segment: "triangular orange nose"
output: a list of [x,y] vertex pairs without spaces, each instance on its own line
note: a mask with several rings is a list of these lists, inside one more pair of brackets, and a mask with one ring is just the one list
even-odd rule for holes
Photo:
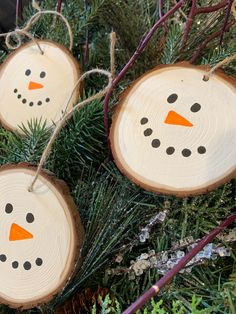
[[14,241],[19,240],[29,239],[33,238],[33,235],[29,232],[20,226],[14,223],[11,226],[9,238],[10,241]]
[[185,126],[190,127],[194,126],[193,125],[193,124],[182,116],[177,113],[174,111],[169,111],[169,112],[166,118],[165,123],[169,124]]
[[36,82],[30,81],[28,87],[29,90],[33,90],[42,88],[45,86],[41,84]]

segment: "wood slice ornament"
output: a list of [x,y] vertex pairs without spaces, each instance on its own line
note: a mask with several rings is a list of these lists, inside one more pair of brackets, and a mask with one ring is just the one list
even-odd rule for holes
[[221,71],[215,72],[208,81],[202,80],[209,68],[204,66],[193,66],[187,63],[180,63],[173,65],[160,66],[142,76],[123,94],[113,118],[110,136],[112,150],[115,161],[121,171],[133,181],[145,189],[153,192],[185,196],[199,194],[206,192],[229,180],[235,176],[236,164],[236,79],[227,76]]
[[0,301],[12,307],[29,308],[49,301],[63,288],[73,272],[82,242],[83,230],[76,207],[65,184],[57,179],[53,175],[43,171],[38,178],[33,191],[29,193],[28,188],[35,175],[36,168],[25,163],[16,165],[5,165],[0,168],[0,249]]
[[39,40],[38,43],[43,52],[41,53],[38,46],[34,40],[22,46],[8,56],[0,68],[0,120],[3,126],[11,130],[16,130],[22,133],[20,127],[23,123],[27,128],[27,122],[33,119],[38,119],[46,120],[48,127],[57,122],[67,110],[71,109],[73,105],[77,100],[79,93],[79,88],[76,89],[68,104],[67,103],[76,83],[81,75],[78,64],[69,51],[65,47],[51,41]]

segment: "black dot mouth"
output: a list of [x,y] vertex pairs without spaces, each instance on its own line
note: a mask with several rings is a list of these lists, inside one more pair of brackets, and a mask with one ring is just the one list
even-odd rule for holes
[[[39,257],[35,259],[34,263],[33,263],[29,261],[25,261],[21,266],[20,264],[17,260],[13,260],[11,263],[11,267],[14,269],[22,268],[27,271],[31,269],[34,266],[39,267],[43,265],[43,259]],[[0,254],[0,263],[5,263],[7,260],[7,256],[4,254]]]
[[[151,140],[151,145],[154,149],[158,149],[161,145],[161,143],[160,139],[156,138],[155,138]],[[149,137],[153,134],[153,129],[149,127],[146,127],[143,132],[144,137],[148,138]],[[166,148],[166,154],[169,156],[174,155],[176,152],[176,150],[174,146],[170,146]],[[192,155],[192,151],[188,148],[183,148],[181,152],[182,156],[185,157],[189,157]],[[206,147],[204,146],[199,146],[197,149],[197,153],[201,155],[204,155],[206,152]],[[147,117],[142,117],[140,121],[140,124],[143,126],[148,124],[149,120]]]
[[14,94],[16,94],[17,99],[22,100],[20,101],[24,104],[28,104],[31,107],[35,106],[33,105],[41,106],[50,102],[50,98],[48,97],[46,97],[44,101],[40,100],[36,101],[37,102],[29,101],[25,98],[23,97],[21,93],[20,94],[18,90],[16,87],[13,91]]

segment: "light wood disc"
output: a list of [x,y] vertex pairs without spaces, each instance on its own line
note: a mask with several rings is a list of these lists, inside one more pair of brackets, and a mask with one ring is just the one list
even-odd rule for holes
[[0,301],[14,308],[30,308],[50,300],[63,289],[73,272],[82,245],[83,229],[76,207],[65,184],[57,179],[53,175],[42,171],[36,183],[33,192],[29,192],[28,188],[35,174],[36,169],[25,162],[25,164],[7,165],[0,167],[0,273]]
[[21,131],[19,127],[23,124],[27,127],[27,122],[33,119],[38,119],[46,120],[48,126],[58,122],[64,112],[71,108],[76,103],[79,93],[79,87],[75,92],[68,106],[66,106],[75,84],[80,76],[79,65],[67,49],[61,45],[48,41],[39,40],[38,42],[44,53],[41,54],[38,47],[35,42],[28,43],[9,55],[0,68],[0,119],[2,124],[8,129]]
[[160,66],[142,76],[122,95],[113,118],[110,137],[112,150],[116,163],[122,172],[145,189],[159,193],[172,194],[183,196],[198,194],[208,191],[234,177],[236,168],[236,79],[219,72],[215,73],[208,81],[202,80],[209,68],[202,66],[192,66],[186,63],[180,63],[175,65]]

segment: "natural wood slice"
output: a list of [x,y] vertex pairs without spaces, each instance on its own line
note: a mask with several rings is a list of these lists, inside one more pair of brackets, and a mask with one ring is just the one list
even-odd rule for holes
[[47,125],[50,126],[58,122],[64,112],[71,108],[76,103],[79,93],[79,86],[75,91],[67,107],[67,103],[75,85],[81,75],[79,65],[68,50],[64,47],[58,44],[48,41],[39,40],[38,42],[44,54],[41,54],[39,49],[35,42],[31,42],[18,49],[7,58],[0,68],[0,121],[7,129],[21,131],[19,127],[23,124],[27,127],[27,122],[33,119],[42,119],[42,121],[47,121]]
[[36,168],[25,163],[14,165],[7,165],[0,167],[0,262],[0,302],[15,308],[30,308],[49,301],[59,292],[63,289],[75,269],[83,238],[83,229],[78,212],[66,185],[51,174],[42,171],[35,185],[33,192],[27,191],[35,175]]
[[142,76],[124,93],[120,100],[113,118],[110,137],[112,150],[116,163],[120,170],[133,181],[145,189],[159,193],[172,194],[182,196],[192,195],[204,193],[229,180],[235,176],[236,162],[236,79],[227,76],[219,70],[207,81],[202,80],[209,68],[202,66],[192,66],[186,63],[180,63],[175,65],[160,66]]

